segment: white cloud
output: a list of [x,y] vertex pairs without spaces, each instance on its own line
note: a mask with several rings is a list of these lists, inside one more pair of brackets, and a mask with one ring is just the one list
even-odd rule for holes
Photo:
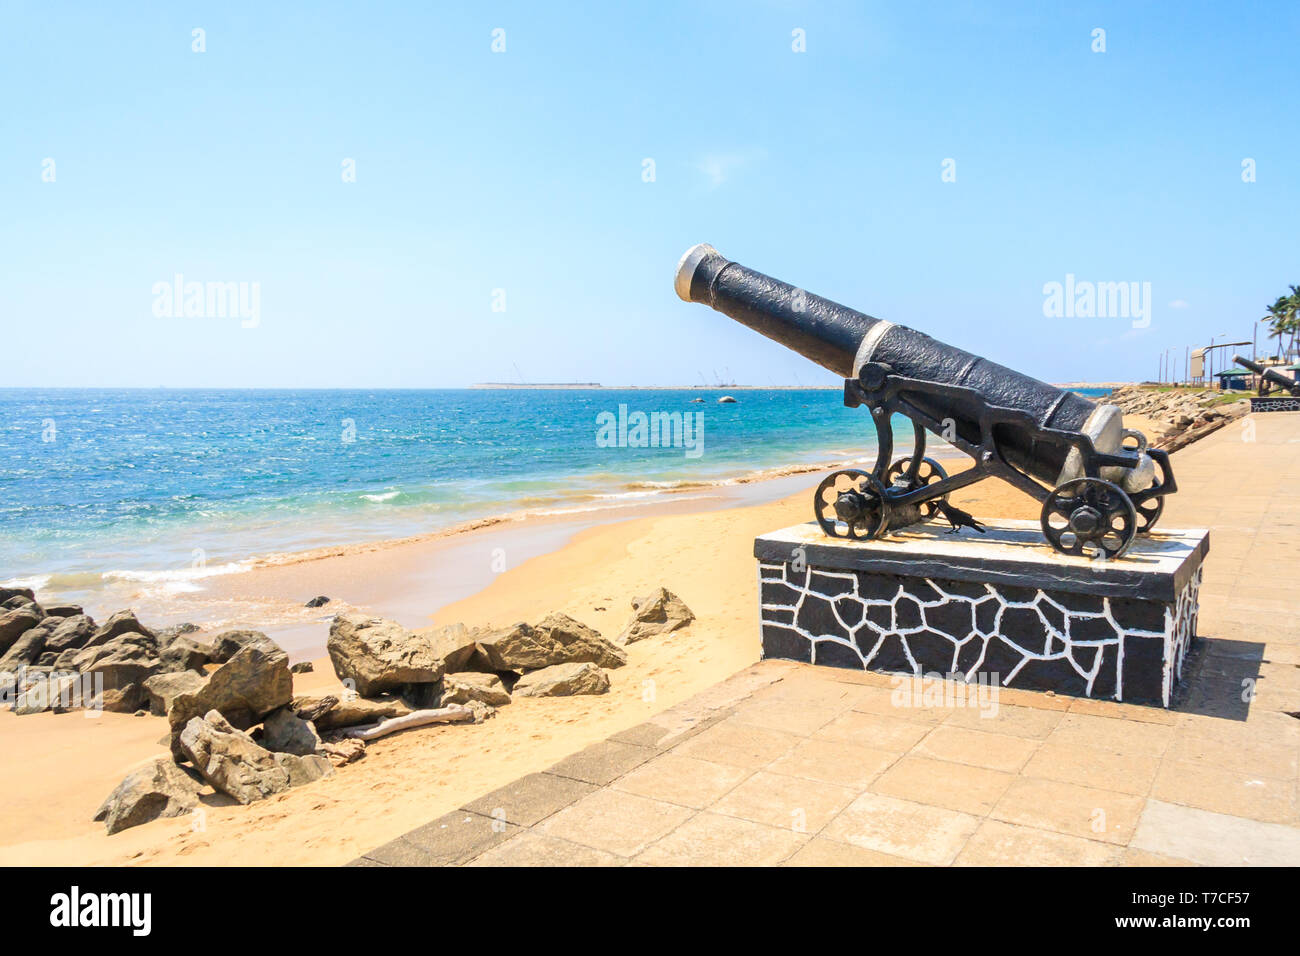
[[766,151],[760,150],[747,150],[747,151],[707,154],[695,164],[697,169],[705,175],[711,188],[717,188],[726,182],[735,171],[763,157]]

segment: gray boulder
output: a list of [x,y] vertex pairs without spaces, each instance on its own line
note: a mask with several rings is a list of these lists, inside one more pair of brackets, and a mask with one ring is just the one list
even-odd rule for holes
[[544,697],[605,694],[610,688],[609,677],[605,670],[590,662],[560,664],[527,673],[517,681],[512,691],[514,697]]
[[23,687],[16,697],[14,708],[15,715],[20,716],[40,713],[50,710],[62,712],[76,705],[82,705],[86,702],[80,698],[79,678],[75,675],[51,675],[42,673],[28,675]]
[[546,667],[559,662],[556,658],[556,645],[549,635],[540,634],[528,624],[520,622],[512,626],[478,633],[478,642],[491,670],[522,672]]
[[59,653],[50,667],[54,670],[69,671],[74,669],[74,663],[80,654],[82,649],[76,648],[70,648]]
[[165,648],[171,644],[176,638],[196,633],[202,630],[196,625],[188,622],[156,629],[155,634],[159,642],[160,647]]
[[83,615],[84,611],[81,606],[72,604],[55,604],[44,606],[44,611],[48,617],[58,617],[63,618]]
[[209,653],[210,661],[214,663],[226,663],[243,647],[252,644],[273,647],[278,649],[278,645],[262,632],[249,630],[230,630],[217,635],[211,642],[211,649]]
[[55,619],[47,618],[46,624],[53,620],[54,627],[46,639],[46,648],[57,653],[70,649],[82,649],[97,630],[94,620],[86,614],[76,614]]
[[342,739],[323,742],[320,750],[335,767],[345,765],[361,758],[365,752],[365,742],[359,739],[351,738]]
[[502,706],[510,703],[511,699],[500,678],[494,674],[464,672],[464,673],[444,675],[442,693],[439,705],[444,706],[451,704],[467,704],[471,701],[478,701],[494,707]]
[[42,621],[44,616],[35,605],[26,605],[0,613],[0,654],[6,653],[15,642],[25,633],[35,627]]
[[321,696],[301,696],[293,698],[289,705],[290,709],[303,720],[316,721],[339,704],[339,698],[334,695],[325,695]]
[[156,642],[152,635],[138,632],[123,632],[102,643],[88,646],[77,652],[72,661],[73,669],[83,674],[102,675],[103,692],[100,704],[104,710],[119,712],[134,712],[148,701],[143,686],[144,681],[159,672],[161,665],[157,657]]
[[210,661],[212,650],[210,646],[201,644],[186,636],[177,636],[161,652],[160,659],[164,672],[199,671]]
[[292,674],[310,673],[314,671],[314,667],[312,661],[300,661],[291,665],[290,670]]
[[355,690],[364,697],[410,684],[435,683],[443,677],[444,667],[428,641],[406,630],[395,622],[353,614],[336,615],[331,625],[327,648],[336,673],[341,680],[354,682]]
[[180,694],[173,698],[167,715],[172,732],[173,754],[180,754],[179,735],[190,720],[215,710],[236,727],[243,729],[251,727],[272,711],[289,703],[292,697],[292,677],[289,672],[287,654],[276,646],[251,643],[242,647],[231,659],[214,670],[196,691]]
[[180,747],[199,773],[213,786],[245,805],[291,788],[319,779],[333,770],[327,757],[317,755],[301,756],[271,752],[260,746],[247,734],[233,727],[219,712],[213,710],[201,717],[192,717],[179,734]]
[[567,615],[559,612],[549,615],[533,629],[544,640],[549,639],[555,646],[555,659],[551,663],[573,663],[590,662],[606,668],[624,667],[628,660],[627,652],[602,636],[599,632]]
[[32,589],[23,587],[0,587],[0,603],[5,602],[16,596],[21,596],[26,598],[30,601],[35,601],[35,594]]
[[206,682],[203,676],[193,671],[159,673],[144,681],[144,687],[147,694],[151,713],[158,716],[167,716],[174,698],[182,694],[193,694],[198,692]]
[[263,725],[262,744],[271,751],[303,756],[317,752],[321,746],[321,739],[312,723],[300,718],[290,709],[286,707],[275,710],[265,718]]
[[126,776],[105,800],[94,816],[94,820],[105,822],[108,835],[161,818],[180,816],[198,807],[202,784],[183,769],[167,758],[160,758],[146,767],[134,771]]
[[22,667],[35,664],[45,649],[49,629],[39,624],[21,635],[0,658],[0,672],[15,671]]
[[156,635],[149,629],[140,623],[133,611],[129,609],[117,612],[99,626],[83,646],[88,648],[103,645],[121,636],[129,633],[142,634],[150,638],[156,647],[157,643]]
[[432,649],[433,655],[442,661],[446,673],[455,673],[467,671],[491,671],[490,664],[479,647],[477,640],[480,632],[468,630],[463,624],[458,623],[430,630],[425,636]]
[[662,586],[631,602],[635,612],[633,617],[619,639],[619,643],[624,645],[669,632],[685,626],[695,619],[693,612],[674,594]]
[[627,663],[626,652],[601,636],[597,631],[564,614],[552,613],[536,626],[519,623],[507,628],[478,634],[478,644],[491,670],[524,672],[563,663],[591,662],[604,667],[619,667]]
[[10,610],[26,606],[33,606],[40,609],[34,600],[23,595],[17,595],[0,603],[0,609],[6,610]]

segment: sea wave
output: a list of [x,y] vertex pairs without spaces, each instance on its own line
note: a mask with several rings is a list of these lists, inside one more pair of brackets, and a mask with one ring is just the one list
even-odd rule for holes
[[388,492],[376,494],[363,494],[359,497],[370,502],[380,503],[396,499],[401,493],[400,489]]

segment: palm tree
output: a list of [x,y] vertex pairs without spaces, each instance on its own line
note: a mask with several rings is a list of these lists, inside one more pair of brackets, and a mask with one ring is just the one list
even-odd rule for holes
[[1269,337],[1277,337],[1280,352],[1282,337],[1287,331],[1295,314],[1295,307],[1292,303],[1292,297],[1279,296],[1275,302],[1266,308],[1266,315],[1261,321],[1269,321]]
[[1287,297],[1288,311],[1287,330],[1290,336],[1288,351],[1288,356],[1294,354],[1295,350],[1297,333],[1300,332],[1300,286],[1292,284],[1288,286],[1292,294]]

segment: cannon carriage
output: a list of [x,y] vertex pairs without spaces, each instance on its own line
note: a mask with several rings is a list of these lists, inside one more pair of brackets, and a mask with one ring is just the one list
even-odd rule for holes
[[[947,502],[950,493],[990,477],[1001,479],[1041,503],[1040,524],[1046,540],[1061,554],[1109,559],[1122,557],[1138,535],[1148,533],[1160,518],[1164,498],[1178,490],[1166,451],[1150,449],[1142,433],[1124,427],[1118,406],[1097,403],[945,344],[917,331],[860,313],[725,259],[712,247],[703,243],[687,251],[678,265],[674,288],[684,301],[706,304],[844,377],[844,404],[869,409],[877,436],[877,458],[871,470],[842,470],[829,475],[815,491],[814,515],[823,532],[832,538],[873,539],[942,516],[958,527],[978,524]],[[925,451],[930,432],[974,459],[971,468],[951,475]],[[896,459],[893,416],[909,418],[913,431],[910,453]]]

